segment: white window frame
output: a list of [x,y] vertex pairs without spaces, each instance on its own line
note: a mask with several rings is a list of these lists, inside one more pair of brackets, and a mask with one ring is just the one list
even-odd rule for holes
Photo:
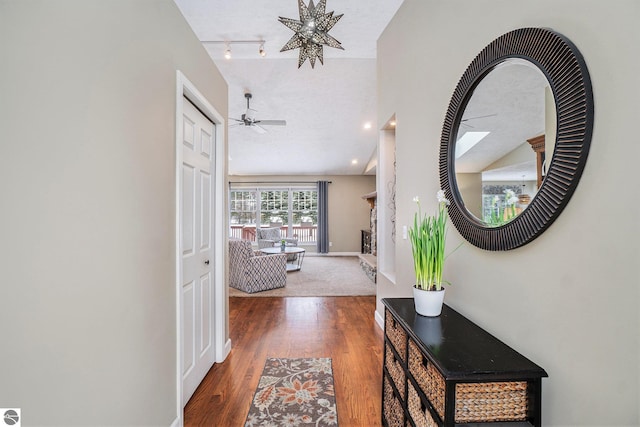
[[[275,185],[271,184],[267,185],[249,186],[238,183],[229,186],[229,200],[231,200],[231,193],[239,191],[256,192],[255,227],[262,226],[261,220],[262,214],[262,193],[272,191],[288,191],[287,207],[288,211],[287,231],[287,237],[293,237],[294,227],[293,192],[306,191],[318,192],[316,185]],[[298,244],[304,245],[314,245],[317,243],[315,239],[312,241],[305,241]],[[230,202],[229,209],[229,226],[231,229],[231,219],[232,211]],[[317,219],[318,209],[317,204],[315,210],[315,216]],[[317,226],[317,220],[315,225]]]

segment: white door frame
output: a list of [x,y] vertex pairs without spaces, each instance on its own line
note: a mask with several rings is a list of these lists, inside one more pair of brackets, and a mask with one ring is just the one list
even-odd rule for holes
[[182,197],[181,191],[182,187],[181,175],[183,132],[183,97],[188,98],[206,116],[215,124],[215,156],[213,176],[214,177],[212,205],[213,257],[213,284],[214,312],[212,329],[214,334],[215,358],[217,364],[224,361],[231,349],[231,340],[226,340],[227,306],[227,298],[225,290],[226,267],[225,260],[226,235],[224,223],[225,219],[225,188],[224,183],[225,179],[224,170],[226,156],[224,143],[225,139],[225,120],[181,71],[177,71],[176,102],[176,161],[175,165],[176,187],[176,217],[175,228],[176,250],[175,256],[176,262],[176,331],[177,341],[176,380],[177,394],[176,398],[177,410],[177,417],[172,426],[183,426],[182,387],[183,342],[182,329],[182,294],[181,290],[182,272],[182,252],[180,230],[181,220],[180,216]]

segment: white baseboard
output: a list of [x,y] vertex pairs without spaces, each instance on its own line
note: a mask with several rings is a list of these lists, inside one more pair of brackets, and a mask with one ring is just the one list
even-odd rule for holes
[[316,256],[320,257],[333,256],[357,256],[361,254],[358,252],[337,252],[321,253],[311,252],[307,252],[306,251],[305,256]]
[[183,427],[182,417],[178,417],[171,423],[170,427]]
[[224,361],[230,353],[231,349],[231,341],[229,338],[225,343],[223,356],[222,360],[216,361],[219,363],[225,362]]
[[379,327],[384,331],[384,320],[382,316],[382,314],[381,316],[377,310],[375,312],[375,320]]

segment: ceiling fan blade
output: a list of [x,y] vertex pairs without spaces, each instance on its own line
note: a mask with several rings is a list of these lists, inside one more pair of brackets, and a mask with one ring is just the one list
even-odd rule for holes
[[251,129],[260,134],[266,134],[267,132],[265,129],[258,125],[254,124],[253,123],[250,127]]
[[254,131],[258,133],[263,134],[268,133],[261,125],[286,126],[286,120],[255,120],[255,114],[257,110],[250,108],[250,100],[252,97],[251,93],[245,93],[245,97],[247,101],[247,107],[246,112],[242,114],[241,119],[230,119],[240,122],[238,125],[244,125],[250,127]]
[[497,116],[497,112],[493,114],[483,115],[479,116],[464,118],[460,121],[463,122],[465,122],[469,120],[474,120],[484,118],[492,117]]
[[286,126],[286,121],[284,120],[256,120],[254,123],[262,125],[281,126]]

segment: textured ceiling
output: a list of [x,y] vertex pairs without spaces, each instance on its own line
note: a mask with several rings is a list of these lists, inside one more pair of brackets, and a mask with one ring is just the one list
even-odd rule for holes
[[[344,15],[329,33],[343,44],[344,50],[325,47],[323,65],[317,62],[314,69],[306,61],[299,70],[297,66],[298,51],[278,52],[294,33],[278,21],[278,17],[299,19],[298,4],[295,0],[260,1],[256,0],[175,0],[178,6],[200,41],[231,41],[232,59],[224,59],[225,44],[203,43],[229,85],[229,115],[239,119],[246,109],[245,92],[252,92],[251,106],[257,119],[287,121],[287,127],[268,126],[266,134],[260,134],[245,126],[230,127],[229,132],[229,173],[233,175],[270,175],[275,174],[330,175],[374,173],[375,169],[366,171],[367,164],[375,154],[380,124],[376,124],[376,41],[401,4],[403,0],[327,0],[326,11]],[[238,40],[265,40],[266,58],[258,55],[259,44],[233,44]],[[363,129],[366,122],[371,122],[371,129]]]

